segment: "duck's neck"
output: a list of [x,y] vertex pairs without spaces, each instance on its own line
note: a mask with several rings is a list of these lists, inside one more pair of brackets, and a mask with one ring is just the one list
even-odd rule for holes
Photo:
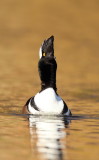
[[47,88],[52,88],[56,91],[55,92],[57,91],[56,82],[56,76],[57,64],[54,58],[42,58],[39,62],[38,69],[39,67],[39,71],[41,82],[41,91]]
[[48,88],[53,88],[56,93],[57,91],[56,83],[52,83],[48,84],[43,82],[41,82],[41,91],[42,91]]

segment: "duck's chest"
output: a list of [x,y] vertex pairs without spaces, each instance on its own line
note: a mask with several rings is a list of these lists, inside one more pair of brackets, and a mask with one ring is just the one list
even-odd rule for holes
[[47,89],[41,92],[36,94],[34,98],[34,101],[36,105],[39,109],[40,111],[44,112],[57,113],[61,113],[61,112],[63,109],[64,105],[63,101],[55,92],[52,88],[48,88],[50,89]]

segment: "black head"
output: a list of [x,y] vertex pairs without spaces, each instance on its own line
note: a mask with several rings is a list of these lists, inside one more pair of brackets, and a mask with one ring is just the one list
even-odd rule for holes
[[54,57],[54,36],[52,36],[46,40],[44,40],[44,41],[40,48],[39,54],[40,58],[47,56],[48,57]]

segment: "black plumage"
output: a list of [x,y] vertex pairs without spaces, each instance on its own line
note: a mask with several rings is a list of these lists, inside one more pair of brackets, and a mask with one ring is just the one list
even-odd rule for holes
[[43,57],[39,60],[38,67],[39,73],[41,81],[41,90],[43,90],[49,87],[51,87],[56,91],[57,91],[56,84],[56,75],[57,65],[56,61],[53,57],[49,57],[45,56],[47,57]]

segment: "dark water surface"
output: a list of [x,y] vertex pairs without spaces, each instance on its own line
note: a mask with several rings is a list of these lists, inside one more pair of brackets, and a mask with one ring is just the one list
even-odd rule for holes
[[[71,0],[72,1],[66,0],[59,1],[53,0],[27,0],[4,0],[0,2],[0,160],[45,160],[99,160],[99,2],[96,0],[77,1]],[[22,115],[21,113],[22,107],[28,98],[36,94],[40,88],[40,84],[37,67],[38,59],[38,51],[42,41],[53,34],[55,37],[55,54],[58,65],[57,78],[57,86],[59,95],[66,101],[73,114],[73,117],[45,116],[32,116]]]

